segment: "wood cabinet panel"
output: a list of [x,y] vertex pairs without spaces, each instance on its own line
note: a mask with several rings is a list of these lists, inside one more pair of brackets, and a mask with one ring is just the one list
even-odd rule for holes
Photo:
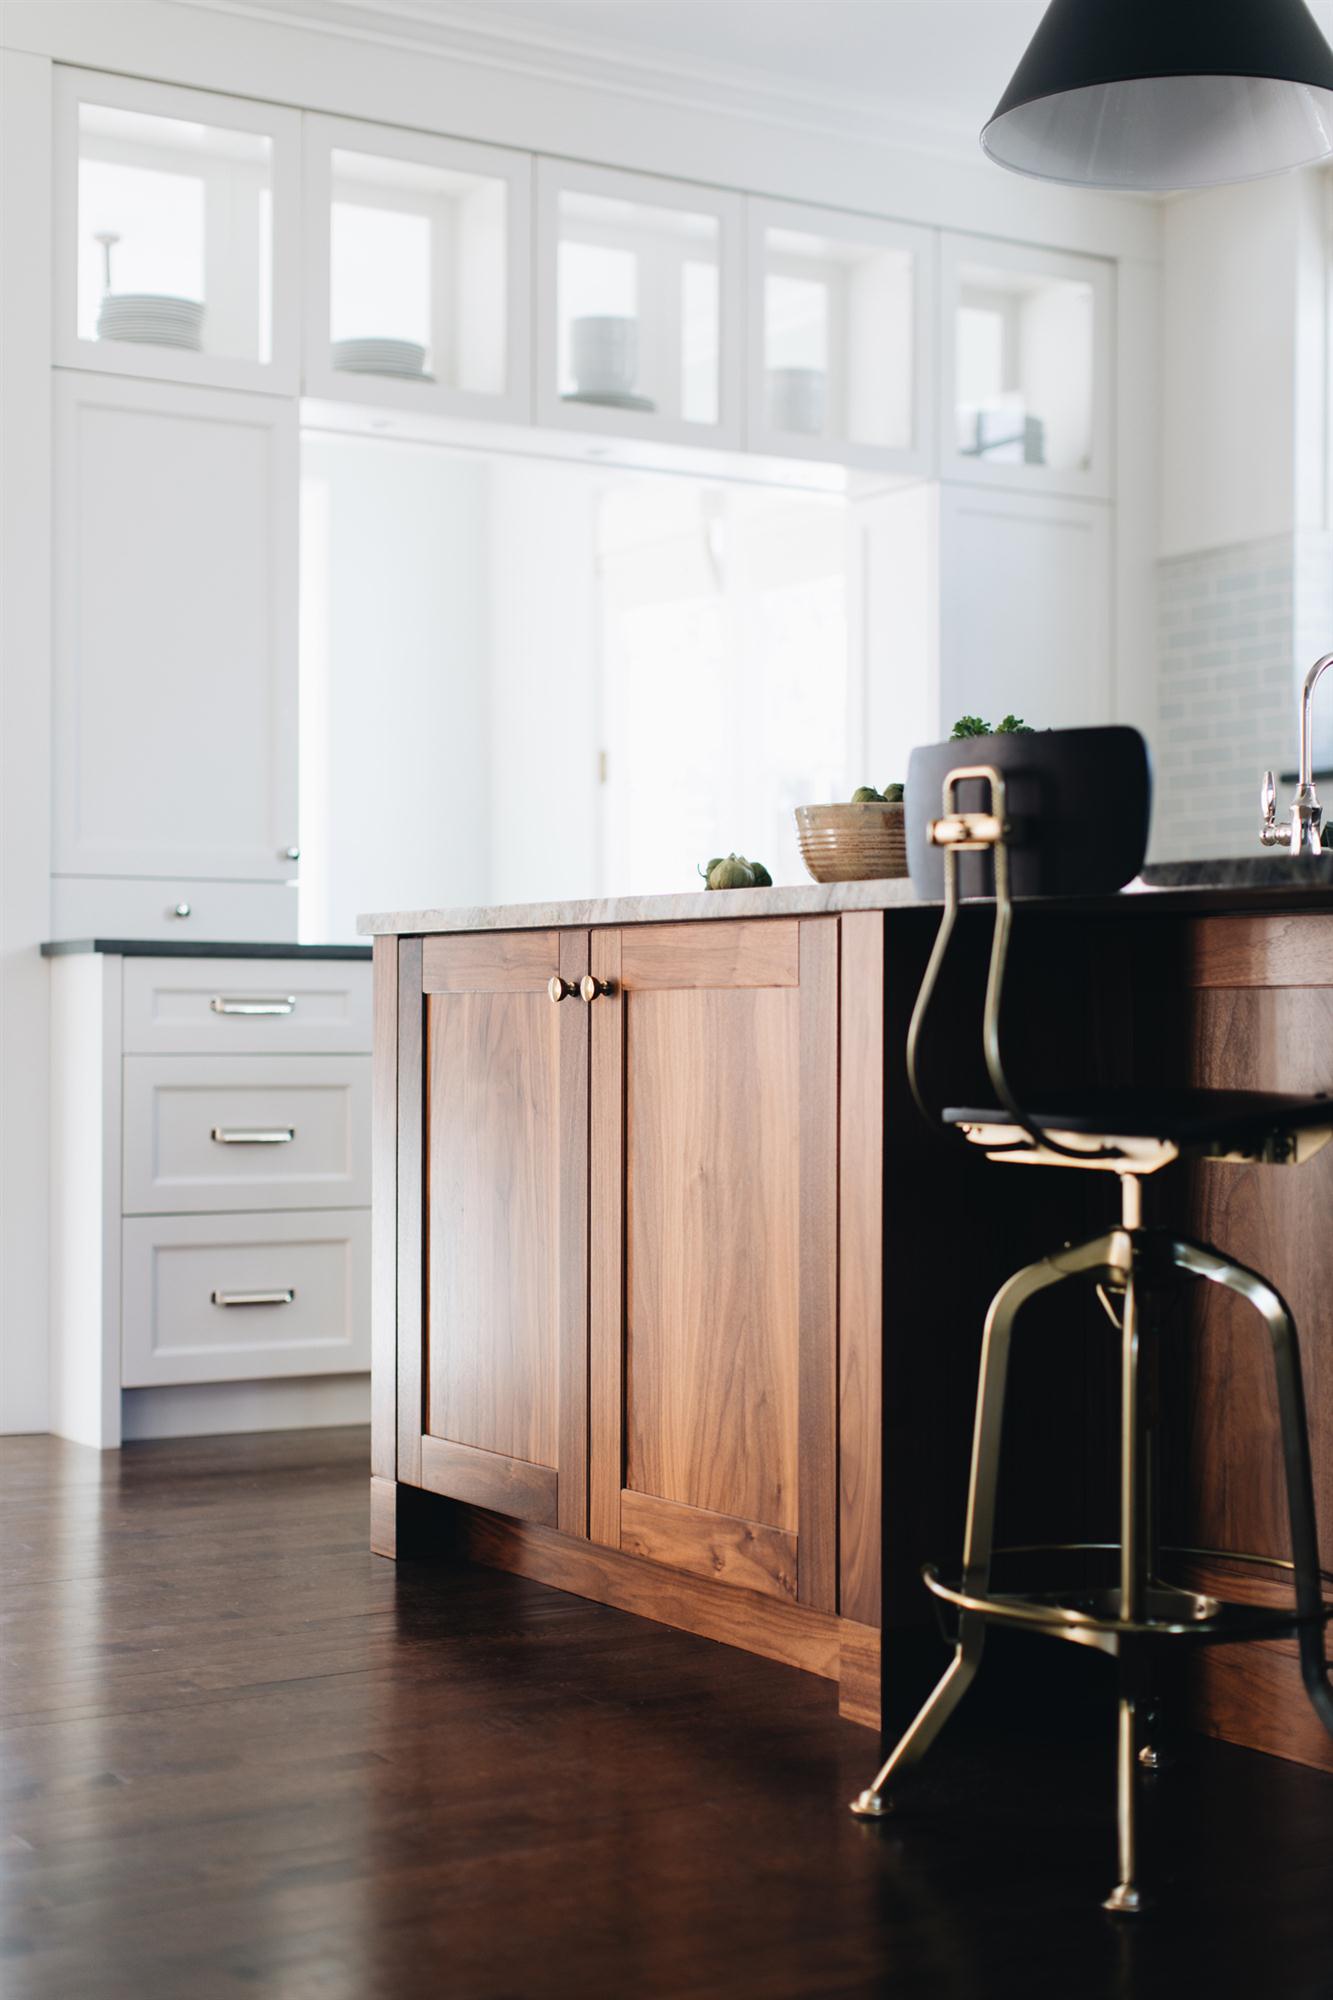
[[882,1396],[884,1177],[884,919],[881,912],[852,913],[842,919],[839,1249],[839,1519],[840,1609],[844,1617],[877,1627],[881,1613]]
[[557,1521],[558,1476],[555,1469],[427,1435],[422,1440],[422,1485],[428,1490],[518,1519],[554,1528]]
[[590,1458],[591,1532],[595,1539],[730,1582],[833,1610],[836,1603],[837,1138],[838,938],[836,919],[809,922],[684,925],[621,932],[614,944],[594,939],[595,970],[613,989],[593,1010]]
[[626,1486],[643,1493],[792,1530],[798,1525],[797,1457],[799,1308],[799,1001],[793,989],[704,990],[636,994],[629,1011],[626,1059]]
[[627,989],[675,991],[714,988],[797,986],[800,981],[800,924],[794,920],[711,920],[704,922],[629,929],[619,934],[623,983]]
[[558,969],[561,933],[552,930],[508,933],[487,932],[426,938],[423,943],[423,990],[427,993],[451,993],[544,992],[549,979]]
[[557,1014],[545,992],[434,995],[429,1002],[428,1073],[429,1191],[428,1430],[434,1435],[550,1467],[557,1461],[557,1178],[552,1169],[560,1147]]
[[416,1486],[421,1482],[422,1392],[424,1369],[423,1202],[426,1168],[424,1153],[424,1066],[421,938],[402,939],[398,959],[397,1162],[397,1239],[398,1479]]
[[621,1496],[620,1545],[623,1551],[718,1581],[790,1600],[797,1596],[797,1539],[794,1534],[626,1490]]
[[[548,932],[428,939],[415,963],[415,986],[400,998],[399,1125],[415,1116],[427,1171],[399,1193],[421,1218],[415,1241],[411,1218],[400,1218],[400,1253],[414,1264],[406,1282],[407,1340],[416,1303],[424,1368],[402,1383],[401,1429],[415,1432],[416,1482],[450,1496],[583,1536],[587,1519],[587,1265],[588,1007],[574,994],[554,1003],[547,983],[558,972],[573,989],[589,965],[587,932]],[[403,1332],[404,1273],[400,1267],[400,1340]]]

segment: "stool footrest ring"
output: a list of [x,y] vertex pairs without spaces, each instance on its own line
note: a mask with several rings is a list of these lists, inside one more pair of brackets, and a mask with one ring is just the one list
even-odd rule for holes
[[942,1580],[936,1567],[927,1565],[922,1573],[928,1589],[938,1599],[973,1617],[1024,1628],[1114,1652],[1120,1640],[1173,1637],[1224,1643],[1274,1638],[1333,1617],[1333,1604],[1325,1603],[1320,1612],[1303,1618],[1293,1607],[1261,1607],[1231,1603],[1200,1593],[1157,1584],[1146,1591],[1146,1614],[1130,1621],[1118,1616],[1119,1592],[1115,1587],[1072,1588],[1062,1591],[975,1594]]

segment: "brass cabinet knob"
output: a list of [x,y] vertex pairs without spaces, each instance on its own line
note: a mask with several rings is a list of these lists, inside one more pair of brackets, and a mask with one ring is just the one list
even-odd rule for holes
[[599,980],[589,972],[581,980],[579,990],[584,1001],[589,1004],[599,996],[609,994],[611,990],[610,982]]
[[557,1003],[567,997],[571,997],[576,990],[573,985],[558,975],[553,975],[548,982],[548,993],[551,1000]]

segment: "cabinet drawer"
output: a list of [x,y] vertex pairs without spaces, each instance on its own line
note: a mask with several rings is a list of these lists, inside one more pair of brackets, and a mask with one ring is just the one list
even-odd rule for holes
[[128,1057],[124,1061],[123,1209],[125,1214],[368,1206],[370,1198],[370,1057],[364,1056],[312,1057],[296,1056]]
[[128,958],[123,967],[123,1045],[126,1052],[147,1054],[300,1053],[368,1053],[371,1046],[371,964],[365,960],[181,959]]
[[[118,938],[169,942],[218,941],[295,943],[297,927],[297,896],[293,885],[206,881],[180,878],[124,879],[56,875],[52,881],[52,937],[57,938]],[[189,911],[186,917],[176,915],[178,907]]]
[[122,1383],[128,1387],[354,1372],[369,1368],[369,1216],[366,1211],[131,1218],[123,1222]]

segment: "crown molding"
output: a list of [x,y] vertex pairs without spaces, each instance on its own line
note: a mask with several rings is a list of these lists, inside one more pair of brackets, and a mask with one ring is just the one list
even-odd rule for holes
[[472,9],[447,4],[413,5],[411,0],[256,0],[169,0],[169,4],[385,46],[537,79],[545,79],[697,111],[704,110],[768,126],[977,163],[981,158],[976,130],[961,118],[923,117],[918,107],[891,98],[874,105],[856,94],[805,86],[795,87],[724,64],[689,61],[674,55],[629,51],[610,38],[556,34],[529,26],[508,27],[495,20],[500,10],[492,8],[483,27]]

